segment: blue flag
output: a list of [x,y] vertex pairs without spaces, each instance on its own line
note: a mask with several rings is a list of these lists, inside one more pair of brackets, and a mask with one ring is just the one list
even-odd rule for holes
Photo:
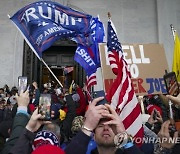
[[79,44],[77,48],[75,53],[74,60],[80,64],[84,69],[87,75],[91,75],[91,74],[96,72],[97,68],[95,63],[91,57],[88,52],[88,48],[85,46]]
[[91,26],[92,34],[91,34],[93,38],[93,42],[91,46],[90,47],[93,53],[93,59],[96,64],[97,68],[100,67],[100,59],[99,52],[98,43],[102,43],[105,35],[104,33],[104,29],[103,24],[99,19],[100,18],[93,18],[92,23],[91,21]]
[[10,18],[12,20],[23,35],[29,45],[33,48],[35,53],[39,58],[42,57],[42,52],[51,46],[55,41],[64,38],[74,37],[83,38],[85,41],[90,32],[91,34],[90,24],[92,17],[91,15],[86,14],[76,11],[52,1],[39,1],[30,4],[21,9]]
[[[95,74],[98,67],[100,67],[100,61],[98,43],[99,43],[103,42],[104,36],[104,28],[102,22],[100,22],[98,18],[93,18],[91,21],[91,27],[90,25],[91,32],[89,36],[90,37],[84,37],[85,41],[79,37],[80,38],[76,37],[74,39],[77,43],[81,43],[77,45],[79,46],[78,47],[75,54],[74,59],[76,61],[84,68],[86,73],[88,77],[92,76],[92,74]],[[88,45],[83,43],[84,42],[89,42]]]
[[103,23],[97,18],[92,18],[90,25],[90,33],[85,37],[81,37],[81,35],[79,35],[76,37],[72,39],[78,44],[80,44],[87,47],[88,49],[89,54],[95,63],[96,63],[97,67],[100,67],[100,60],[98,47],[98,43],[102,43],[104,38],[104,30]]

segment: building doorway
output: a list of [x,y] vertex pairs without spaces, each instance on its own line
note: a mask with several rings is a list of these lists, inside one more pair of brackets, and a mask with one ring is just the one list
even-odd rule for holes
[[[61,83],[64,87],[65,86],[69,87],[73,79],[74,81],[75,79],[75,75],[74,66],[68,66],[66,67],[51,67],[51,69],[54,74]],[[42,84],[48,83],[53,81],[53,82],[56,86],[58,83],[54,78],[52,74],[51,74],[47,68],[48,67],[43,66],[42,73]],[[69,72],[66,71],[66,69],[71,69],[71,71]]]
[[[73,79],[78,85],[82,86],[85,81],[85,73],[83,69],[78,63],[74,61],[74,55],[77,47],[76,43],[70,40],[66,39],[63,40],[60,40],[56,42],[49,48],[43,52],[43,59],[51,69],[52,71],[62,84],[63,85],[70,86],[70,85]],[[28,82],[31,83],[35,80],[38,84],[42,86],[43,84],[48,82],[50,81],[57,82],[49,71],[46,67],[35,55],[31,49],[25,41],[24,43],[24,47],[23,68],[23,75],[28,77]],[[65,72],[65,69],[69,69],[68,68],[74,69],[73,70],[69,72]]]

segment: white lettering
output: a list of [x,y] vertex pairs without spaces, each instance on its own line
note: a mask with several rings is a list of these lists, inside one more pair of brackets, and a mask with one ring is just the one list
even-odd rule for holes
[[128,56],[128,53],[123,50],[125,50],[128,49],[129,51],[129,46],[127,45],[123,45],[125,46],[122,46],[123,51],[124,51],[123,54],[124,58],[127,63],[128,64],[132,64],[132,60],[130,59],[125,58]]
[[38,46],[39,46],[42,40],[43,36],[42,34],[37,38],[36,43]]
[[180,142],[180,137],[177,137],[176,140],[176,144],[179,144]]
[[77,20],[72,17],[71,20],[72,23],[70,24],[75,25],[76,21],[78,22],[82,22],[82,19],[81,18],[77,18]]
[[45,37],[50,34],[46,31],[44,31],[44,35]]
[[86,62],[90,57],[90,55],[89,57],[85,51],[84,54],[80,55],[85,59]]
[[[137,64],[146,63],[150,63],[150,59],[145,57],[144,52],[144,50],[143,45],[139,45],[140,54],[140,58],[137,58],[136,55],[137,51],[136,53],[133,46],[123,45],[122,48],[124,52],[123,53],[125,61],[126,59],[127,64],[131,64],[133,63]],[[124,51],[127,50],[129,50],[130,48],[131,55],[131,58],[126,58],[129,57],[130,57],[128,54],[129,53]]]
[[[39,19],[39,17],[34,14],[36,10],[34,9],[36,8],[30,8],[26,10],[25,13],[25,15],[28,23],[30,20],[30,16],[35,19]],[[24,18],[25,17],[21,18],[24,19]],[[23,15],[24,17],[24,14]]]
[[83,49],[79,50],[80,47],[78,47],[77,52],[80,56],[81,55],[85,52],[84,51]]
[[141,143],[142,141],[142,139],[140,138],[136,138],[135,141],[137,144]]
[[134,52],[134,47],[132,46],[130,46],[130,50],[132,55],[132,59],[133,63],[138,64],[142,63],[141,62],[141,59],[140,58],[136,58],[135,51]]
[[55,10],[55,22],[57,23],[61,22],[59,23],[62,24],[69,25],[68,15],[64,13],[59,12],[61,11]]
[[142,63],[150,63],[150,59],[149,58],[145,58],[144,54],[144,50],[143,45],[139,45],[140,52],[142,61]]
[[135,64],[131,64],[133,65],[128,65],[128,70],[129,70],[131,75],[133,78],[137,78],[139,75],[139,70],[137,65]]
[[167,142],[168,139],[164,137],[163,137],[161,141],[163,143]]
[[38,6],[38,9],[32,7],[27,9],[23,15],[22,16],[21,20],[24,20],[26,22],[30,22],[32,20],[37,20],[39,19],[39,15],[43,18],[52,20],[56,22],[57,23],[59,23],[65,25],[76,25],[76,22],[82,22],[82,18],[81,17],[77,18],[69,16],[65,13],[50,7],[51,6],[46,6],[46,8],[41,6]]
[[48,12],[48,16],[43,15],[43,11],[42,6],[38,6],[39,12],[39,13],[43,18],[47,19],[51,19],[52,17],[52,11],[50,7],[47,7]]
[[[174,137],[172,138],[170,137],[168,141],[169,143],[175,143],[176,140],[176,138],[175,138]],[[166,139],[168,139],[166,138]],[[162,142],[162,143],[164,143]],[[166,140],[167,141],[167,140]]]
[[147,138],[145,138],[143,139],[144,143],[149,143],[149,139]]
[[53,27],[51,28],[50,28],[47,30],[49,33],[50,34],[54,33],[55,31]]
[[[84,58],[84,59],[89,65],[90,66],[94,65],[95,67],[95,64],[93,60],[92,60],[90,56],[89,57],[84,49],[81,49],[78,47],[76,52],[83,58]],[[80,50],[79,51],[79,49],[80,49]]]
[[153,137],[149,137],[149,143],[154,143],[155,142],[155,138]]
[[159,143],[160,145],[161,141],[161,138],[157,138],[155,142],[156,144]]
[[46,30],[48,31],[44,31],[44,36],[50,35],[51,34],[55,32],[57,32],[61,30],[61,28],[56,26],[57,27],[53,27]]
[[91,59],[91,63],[89,64],[90,66],[95,65],[94,61]]
[[159,143],[159,144],[163,143],[167,143],[178,144],[179,142],[180,137],[174,138],[167,138],[165,137],[161,138],[157,137],[159,138],[153,137],[147,137],[139,138],[141,137],[137,137],[132,139],[134,141],[132,142],[141,143],[151,143],[155,144]]
[[27,22],[25,16],[26,18],[26,16],[25,12],[22,16],[21,21],[25,20],[23,21]]

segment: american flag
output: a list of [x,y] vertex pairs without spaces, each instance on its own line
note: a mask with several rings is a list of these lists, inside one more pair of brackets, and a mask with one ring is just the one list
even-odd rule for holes
[[74,69],[74,67],[65,67],[64,70],[65,74],[72,72]]
[[87,88],[89,91],[91,87],[92,86],[97,84],[96,77],[96,73],[92,73],[89,77],[87,74],[86,78]]
[[109,19],[108,24],[108,29],[107,27],[108,34],[107,38],[108,38],[107,42],[108,52],[108,56],[109,60],[113,73],[117,75],[117,76],[106,96],[108,101],[111,102],[111,106],[116,110],[122,120],[124,125],[127,132],[133,136],[142,138],[143,136],[143,131],[141,115],[141,109],[139,104],[131,82],[130,72],[128,71],[127,64],[123,57],[123,53],[121,44],[119,42],[111,21]]
[[116,75],[118,74],[119,56],[120,51],[122,54],[122,50],[121,45],[118,40],[117,36],[114,30],[114,29],[111,24],[112,24],[110,20],[108,23],[108,30],[107,35],[108,33],[107,37],[108,41],[107,40],[108,52],[108,56],[110,64],[111,67],[114,74]]

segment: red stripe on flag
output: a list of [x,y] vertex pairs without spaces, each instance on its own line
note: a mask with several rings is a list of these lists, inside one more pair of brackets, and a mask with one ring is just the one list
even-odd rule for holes
[[[117,106],[119,106],[122,101],[123,103],[123,99],[126,93],[129,83],[128,84],[128,79],[126,76],[126,78],[123,84],[122,83],[122,88],[119,95],[119,103],[118,101]],[[128,95],[128,99],[131,99],[129,97]],[[128,102],[129,101],[125,102],[128,103]],[[132,97],[131,98],[132,100]]]
[[118,74],[106,96],[108,101],[111,102],[111,106],[114,108],[121,118],[127,132],[134,136],[139,137],[142,139],[143,135],[143,131],[141,115],[141,111],[140,106],[136,97],[135,92],[132,86],[131,77],[129,72],[127,69],[127,64],[123,57],[123,53],[121,44],[118,41],[117,35],[111,25],[111,22],[108,22],[108,39],[107,43],[108,49],[108,54],[109,60],[113,73],[118,70]]
[[[128,76],[123,84],[122,89],[120,93],[118,105],[117,106],[121,105],[120,104],[120,102],[123,102],[123,97],[125,96],[126,92],[127,89],[129,84],[130,84],[128,81]],[[128,98],[125,104],[124,103],[124,108],[126,104],[130,102],[133,98],[134,94],[134,88],[133,90],[132,86],[131,84],[131,89],[128,93]]]
[[[110,88],[108,92],[107,90],[107,94],[106,97],[107,101],[111,102],[111,99],[113,95],[114,95],[117,90],[122,79],[122,76],[119,76],[119,77],[115,79],[111,87],[111,90]],[[121,73],[123,72],[118,72]]]
[[137,146],[140,147],[142,144],[144,135],[142,134],[144,134],[144,130],[143,127],[141,127],[134,137],[134,140]]
[[87,88],[90,89],[90,87],[97,84],[96,78],[96,74],[94,72],[89,78],[87,75]]
[[113,51],[109,51],[109,52],[108,56],[110,65],[114,74],[117,75],[118,73],[118,67],[119,59],[119,55],[114,49]]
[[140,112],[140,107],[138,103],[136,106],[130,114],[128,115],[127,116],[123,121],[123,123],[125,127],[126,130],[136,119],[139,115],[140,114],[139,110]]
[[91,48],[90,47],[86,48],[88,49],[88,52],[92,59],[94,58],[94,54]]

